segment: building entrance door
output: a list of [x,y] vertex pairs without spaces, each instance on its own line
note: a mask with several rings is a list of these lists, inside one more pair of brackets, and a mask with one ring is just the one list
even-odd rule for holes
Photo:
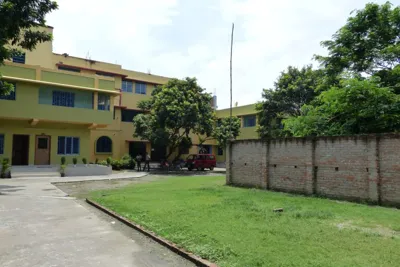
[[50,140],[51,140],[50,136],[36,136],[35,158],[35,165],[50,165]]
[[12,161],[11,164],[16,166],[27,165],[29,164],[29,135],[13,135],[12,157]]

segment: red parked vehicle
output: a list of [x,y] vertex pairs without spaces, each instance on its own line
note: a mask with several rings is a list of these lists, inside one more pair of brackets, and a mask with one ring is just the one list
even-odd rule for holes
[[213,170],[216,166],[216,159],[214,155],[210,154],[192,154],[187,157],[185,166],[187,167],[189,171],[195,169],[204,171],[204,169],[208,169]]

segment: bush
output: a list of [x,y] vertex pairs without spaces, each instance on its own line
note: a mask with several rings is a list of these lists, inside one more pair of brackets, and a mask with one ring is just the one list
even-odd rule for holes
[[82,158],[83,165],[84,163],[86,166],[87,162],[87,159],[86,158]]
[[99,164],[99,161],[97,157],[95,160],[95,164]]
[[109,157],[105,160],[107,161],[107,165],[110,166],[113,160],[111,157]]
[[123,161],[121,160],[112,160],[111,163],[112,169],[115,170],[121,170],[123,166]]
[[66,161],[66,159],[63,155],[63,157],[61,157],[61,165],[65,165]]
[[104,161],[100,161],[97,163],[98,165],[107,166],[109,165],[107,161],[103,160]]
[[8,158],[4,158],[1,163],[2,167],[1,172],[1,178],[7,178],[6,175],[9,174],[10,169],[11,165],[9,164],[9,160]]
[[72,160],[74,165],[76,165],[78,161],[76,157],[74,157],[73,160]]

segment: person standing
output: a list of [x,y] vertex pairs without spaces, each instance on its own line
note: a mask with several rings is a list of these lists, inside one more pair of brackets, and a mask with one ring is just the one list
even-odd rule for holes
[[143,170],[147,169],[146,168],[146,165],[149,173],[150,171],[150,161],[151,159],[149,153],[146,153],[145,160],[145,164]]
[[142,158],[141,154],[139,154],[136,156],[137,170],[139,171],[143,170],[141,168],[141,164]]

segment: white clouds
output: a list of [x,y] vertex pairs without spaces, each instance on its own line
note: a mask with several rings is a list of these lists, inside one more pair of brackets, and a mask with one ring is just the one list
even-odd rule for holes
[[151,73],[181,78],[187,76],[196,76],[201,84],[212,92],[216,87],[220,108],[229,107],[229,52],[231,23],[235,21],[234,70],[234,102],[238,101],[240,105],[248,104],[260,100],[262,88],[270,87],[281,71],[289,65],[300,66],[311,63],[312,54],[324,52],[318,43],[328,38],[340,27],[344,24],[351,10],[363,7],[369,0],[350,1],[346,0],[327,0],[323,1],[305,0],[282,0],[278,1],[266,0],[204,0],[200,3],[183,0],[121,0],[112,2],[101,0],[59,0],[60,9],[49,16],[49,24],[55,27],[55,38],[54,45],[55,51],[84,57],[89,50],[92,58],[122,64],[124,68],[146,71],[151,68]]

